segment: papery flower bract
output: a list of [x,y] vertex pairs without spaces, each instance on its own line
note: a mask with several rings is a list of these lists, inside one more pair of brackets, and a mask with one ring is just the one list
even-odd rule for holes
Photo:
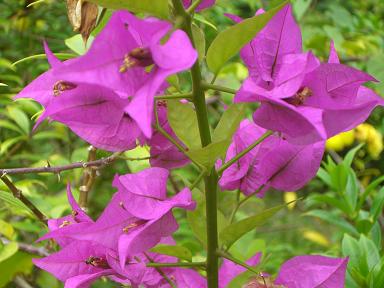
[[[136,121],[146,137],[150,138],[152,133],[152,119],[154,96],[164,87],[164,83],[167,77],[190,68],[197,59],[197,54],[185,32],[178,30],[170,34],[166,42],[162,44],[162,39],[171,31],[172,25],[168,22],[152,18],[142,20],[125,11],[117,11],[112,16],[105,28],[95,39],[89,51],[84,55],[57,70],[56,75],[61,78],[72,83],[86,83],[106,86],[131,103],[125,107],[125,112]],[[146,67],[151,67],[150,73],[146,72]]]
[[[216,1],[217,0],[202,0],[202,1],[197,8],[196,11],[199,11],[210,7],[214,5]],[[192,4],[193,0],[183,0],[183,3],[185,7],[189,7]]]
[[[263,186],[265,187],[264,192],[269,187],[285,191],[294,191],[299,189],[315,176],[320,165],[324,150],[324,142],[306,145],[296,145],[289,142],[276,135],[272,135],[265,140],[238,161],[225,170],[219,182],[220,186],[224,189],[232,190],[237,189],[248,195],[256,191]],[[227,152],[226,161],[228,161],[253,143],[267,131],[248,120],[243,120],[238,130],[235,134],[232,142]]]
[[286,261],[282,266],[274,283],[289,288],[300,288],[319,287],[340,288],[344,287],[346,269],[347,269],[348,258],[333,258],[321,256],[311,256],[298,256]]
[[[178,148],[159,132],[155,131],[152,137],[147,144],[150,146],[150,154],[151,158],[150,161],[151,167],[160,167],[168,169],[172,169],[182,167],[188,164],[190,161]],[[168,123],[166,103],[160,102],[158,100],[158,113],[159,123],[162,128],[171,136],[175,139],[178,139]],[[180,140],[178,144],[183,145]]]
[[83,288],[88,287],[91,282],[101,277],[114,274],[114,271],[109,266],[106,259],[107,249],[95,243],[88,241],[74,241],[58,252],[41,259],[33,259],[33,263],[38,267],[47,271],[52,274],[61,281],[65,282],[65,288]]
[[329,63],[321,63],[309,52],[301,53],[301,35],[292,15],[291,6],[287,5],[277,14],[273,18],[259,34],[242,50],[242,57],[250,70],[250,76],[244,83],[235,97],[235,102],[248,102],[259,101],[261,105],[254,114],[254,121],[263,128],[280,132],[290,141],[299,144],[314,143],[351,129],[365,120],[376,105],[383,105],[383,100],[371,91],[361,85],[366,82],[375,80],[372,76],[353,68],[338,63],[338,57],[332,45]]
[[144,142],[145,138],[136,122],[124,110],[129,106],[129,102],[121,97],[113,91],[103,86],[87,84],[82,83],[78,84],[62,80],[55,75],[54,71],[72,61],[60,62],[52,53],[49,49],[46,43],[44,43],[46,54],[52,69],[48,71],[40,76],[20,92],[15,98],[31,98],[38,102],[46,108],[36,124],[36,127],[47,118],[63,123],[79,136],[97,148],[104,149],[110,151],[122,151],[131,149],[135,147],[137,140]]

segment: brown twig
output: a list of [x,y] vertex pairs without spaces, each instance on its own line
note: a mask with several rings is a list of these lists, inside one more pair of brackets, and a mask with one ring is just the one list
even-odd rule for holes
[[[30,254],[37,255],[43,257],[49,256],[51,254],[43,247],[36,247],[29,244],[19,242],[17,243],[20,250],[26,252]],[[12,242],[5,238],[1,238],[0,241],[2,241],[5,245]]]
[[[79,190],[80,190],[79,200],[79,204],[82,209],[85,210],[87,209],[88,196],[89,192],[91,189],[95,180],[96,174],[96,170],[89,166],[85,168],[83,175],[83,183]],[[96,160],[96,155],[97,149],[92,146],[90,146],[89,151],[88,158],[87,162],[91,162]]]
[[40,221],[46,225],[47,225],[47,219],[48,219],[35,205],[22,194],[22,191],[17,188],[5,174],[3,174],[0,178],[9,189],[12,193],[14,197],[18,199],[30,209],[33,213]]
[[66,165],[56,166],[50,166],[34,168],[22,168],[4,169],[0,169],[0,175],[30,174],[49,173],[59,174],[60,172],[77,169],[91,167],[102,167],[110,164],[115,161],[122,152],[118,152],[106,158],[103,158],[98,160],[87,162],[78,162]]

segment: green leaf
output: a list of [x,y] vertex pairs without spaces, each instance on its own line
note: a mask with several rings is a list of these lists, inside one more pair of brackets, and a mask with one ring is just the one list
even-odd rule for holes
[[321,210],[313,210],[304,214],[306,216],[311,216],[319,218],[340,228],[344,231],[349,233],[353,235],[359,235],[359,234],[355,227],[342,218],[340,216],[330,212]]
[[152,252],[170,256],[176,257],[180,259],[181,260],[185,260],[191,262],[192,260],[192,252],[188,249],[187,248],[182,246],[178,246],[164,245],[161,244],[149,250]]
[[27,136],[30,132],[30,121],[28,117],[25,113],[25,112],[15,107],[7,107],[7,111],[9,116],[12,120],[16,122],[16,123],[24,132]]
[[64,41],[66,46],[77,54],[82,55],[86,53],[90,47],[93,41],[94,37],[92,35],[85,44],[81,35],[79,34],[75,35],[75,36],[68,38]]
[[0,127],[15,131],[16,132],[20,134],[23,134],[23,130],[22,130],[16,125],[9,121],[5,120],[0,120]]
[[217,159],[221,158],[221,157],[225,156],[227,149],[231,142],[230,140],[223,140],[225,141],[215,142],[217,143],[212,143],[207,146],[206,147],[193,150],[187,152],[187,155],[195,161],[207,168],[207,170],[208,170],[214,166]]
[[246,105],[244,104],[232,104],[223,114],[218,124],[213,133],[212,140],[214,142],[219,142],[225,140],[231,140],[233,135],[239,127],[241,121],[244,119],[245,115]]
[[349,210],[347,204],[343,201],[340,200],[332,195],[321,194],[317,194],[315,195],[310,197],[310,201],[311,200],[321,204],[325,203],[339,209],[340,210],[347,214],[349,213]]
[[12,225],[0,219],[0,234],[4,235],[5,237],[9,239],[13,238],[14,234],[14,230]]
[[125,9],[135,13],[147,13],[165,19],[169,17],[169,13],[168,0],[139,0],[141,1],[135,0],[89,0],[89,1],[97,4],[103,7],[113,9]]
[[359,244],[361,250],[365,255],[365,257],[367,261],[369,271],[373,269],[380,261],[380,254],[376,246],[372,240],[368,239],[365,235],[361,235],[360,237]]
[[171,127],[174,132],[181,141],[190,149],[201,148],[200,140],[200,136],[196,114],[195,110],[188,104],[184,104],[177,100],[171,100],[167,101],[168,113],[168,120]]
[[11,242],[3,246],[0,250],[0,262],[2,262],[11,257],[18,251],[18,246],[17,242]]
[[17,252],[16,254],[4,261],[0,263],[0,287],[4,287],[8,283],[18,274],[22,274],[27,275],[31,273],[33,266],[32,259],[35,256],[22,252]]
[[375,221],[376,221],[382,213],[384,205],[384,186],[379,192],[373,199],[372,205],[370,210],[370,214],[374,222]]
[[344,159],[343,163],[346,164],[347,167],[351,167],[352,162],[355,157],[357,152],[364,146],[364,143],[363,143],[350,150],[344,158]]
[[223,245],[227,248],[229,248],[239,239],[248,232],[258,227],[263,225],[272,217],[278,212],[288,205],[286,204],[282,205],[267,209],[260,213],[256,215],[249,217],[238,222],[232,224],[228,226],[220,232],[220,236],[219,239]]
[[359,190],[358,181],[356,176],[353,170],[350,170],[349,173],[346,186],[345,195],[346,200],[351,210],[350,216],[354,216],[351,214],[353,214],[356,208],[359,194]]
[[8,149],[18,142],[24,140],[26,136],[19,136],[14,138],[8,139],[1,143],[0,148],[0,155],[2,155],[8,151]]
[[380,176],[382,177],[377,178],[366,187],[364,192],[361,196],[358,203],[357,210],[360,210],[362,206],[367,199],[370,195],[377,187],[379,185],[383,182],[384,182],[384,176]]
[[[14,66],[16,66],[22,63],[34,60],[41,59],[46,59],[46,54],[38,54],[30,56],[24,58],[17,61],[12,64]],[[65,60],[70,59],[77,57],[77,55],[76,54],[64,53],[54,53],[55,56],[61,60]]]
[[263,14],[245,20],[239,23],[234,25],[220,33],[218,35],[214,40],[208,50],[207,55],[207,63],[209,68],[213,73],[217,74],[227,61],[238,53],[241,49],[243,47],[253,39],[256,35],[268,22],[271,18],[287,4],[285,1],[283,4],[278,6]]
[[354,268],[359,270],[360,262],[362,258],[362,252],[359,246],[359,245],[358,241],[349,235],[345,233],[342,242],[342,253],[344,257],[349,257],[349,261],[348,266],[350,268]]
[[206,50],[206,43],[204,31],[197,26],[196,25],[192,25],[192,27],[193,37],[196,44],[196,49],[198,52],[199,57],[199,61],[201,61],[204,59]]
[[199,14],[194,14],[194,20],[195,20],[204,24],[210,27],[216,31],[218,31],[217,27],[211,22],[206,19],[203,15]]
[[12,194],[4,191],[0,191],[0,200],[2,200],[11,206],[18,209],[29,213],[29,214],[31,213],[28,207],[23,204],[20,200],[14,197],[13,196]]

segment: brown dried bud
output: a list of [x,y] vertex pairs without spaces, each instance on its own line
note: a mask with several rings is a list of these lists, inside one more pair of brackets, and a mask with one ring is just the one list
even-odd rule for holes
[[98,5],[93,3],[88,2],[84,0],[67,0],[67,11],[69,20],[72,26],[74,31],[79,32],[82,36],[85,43],[87,41],[91,33],[96,26],[96,23],[98,15]]

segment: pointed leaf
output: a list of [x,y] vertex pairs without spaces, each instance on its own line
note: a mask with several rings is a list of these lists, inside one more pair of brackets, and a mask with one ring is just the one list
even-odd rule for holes
[[224,113],[221,118],[213,133],[212,140],[213,142],[217,142],[225,140],[231,140],[233,135],[238,128],[242,119],[244,118],[245,114],[245,110],[246,106],[243,104],[232,104]]
[[164,245],[161,244],[149,250],[152,252],[175,257],[179,258],[181,260],[185,260],[191,262],[192,260],[192,252],[187,248],[182,246],[178,246]]

